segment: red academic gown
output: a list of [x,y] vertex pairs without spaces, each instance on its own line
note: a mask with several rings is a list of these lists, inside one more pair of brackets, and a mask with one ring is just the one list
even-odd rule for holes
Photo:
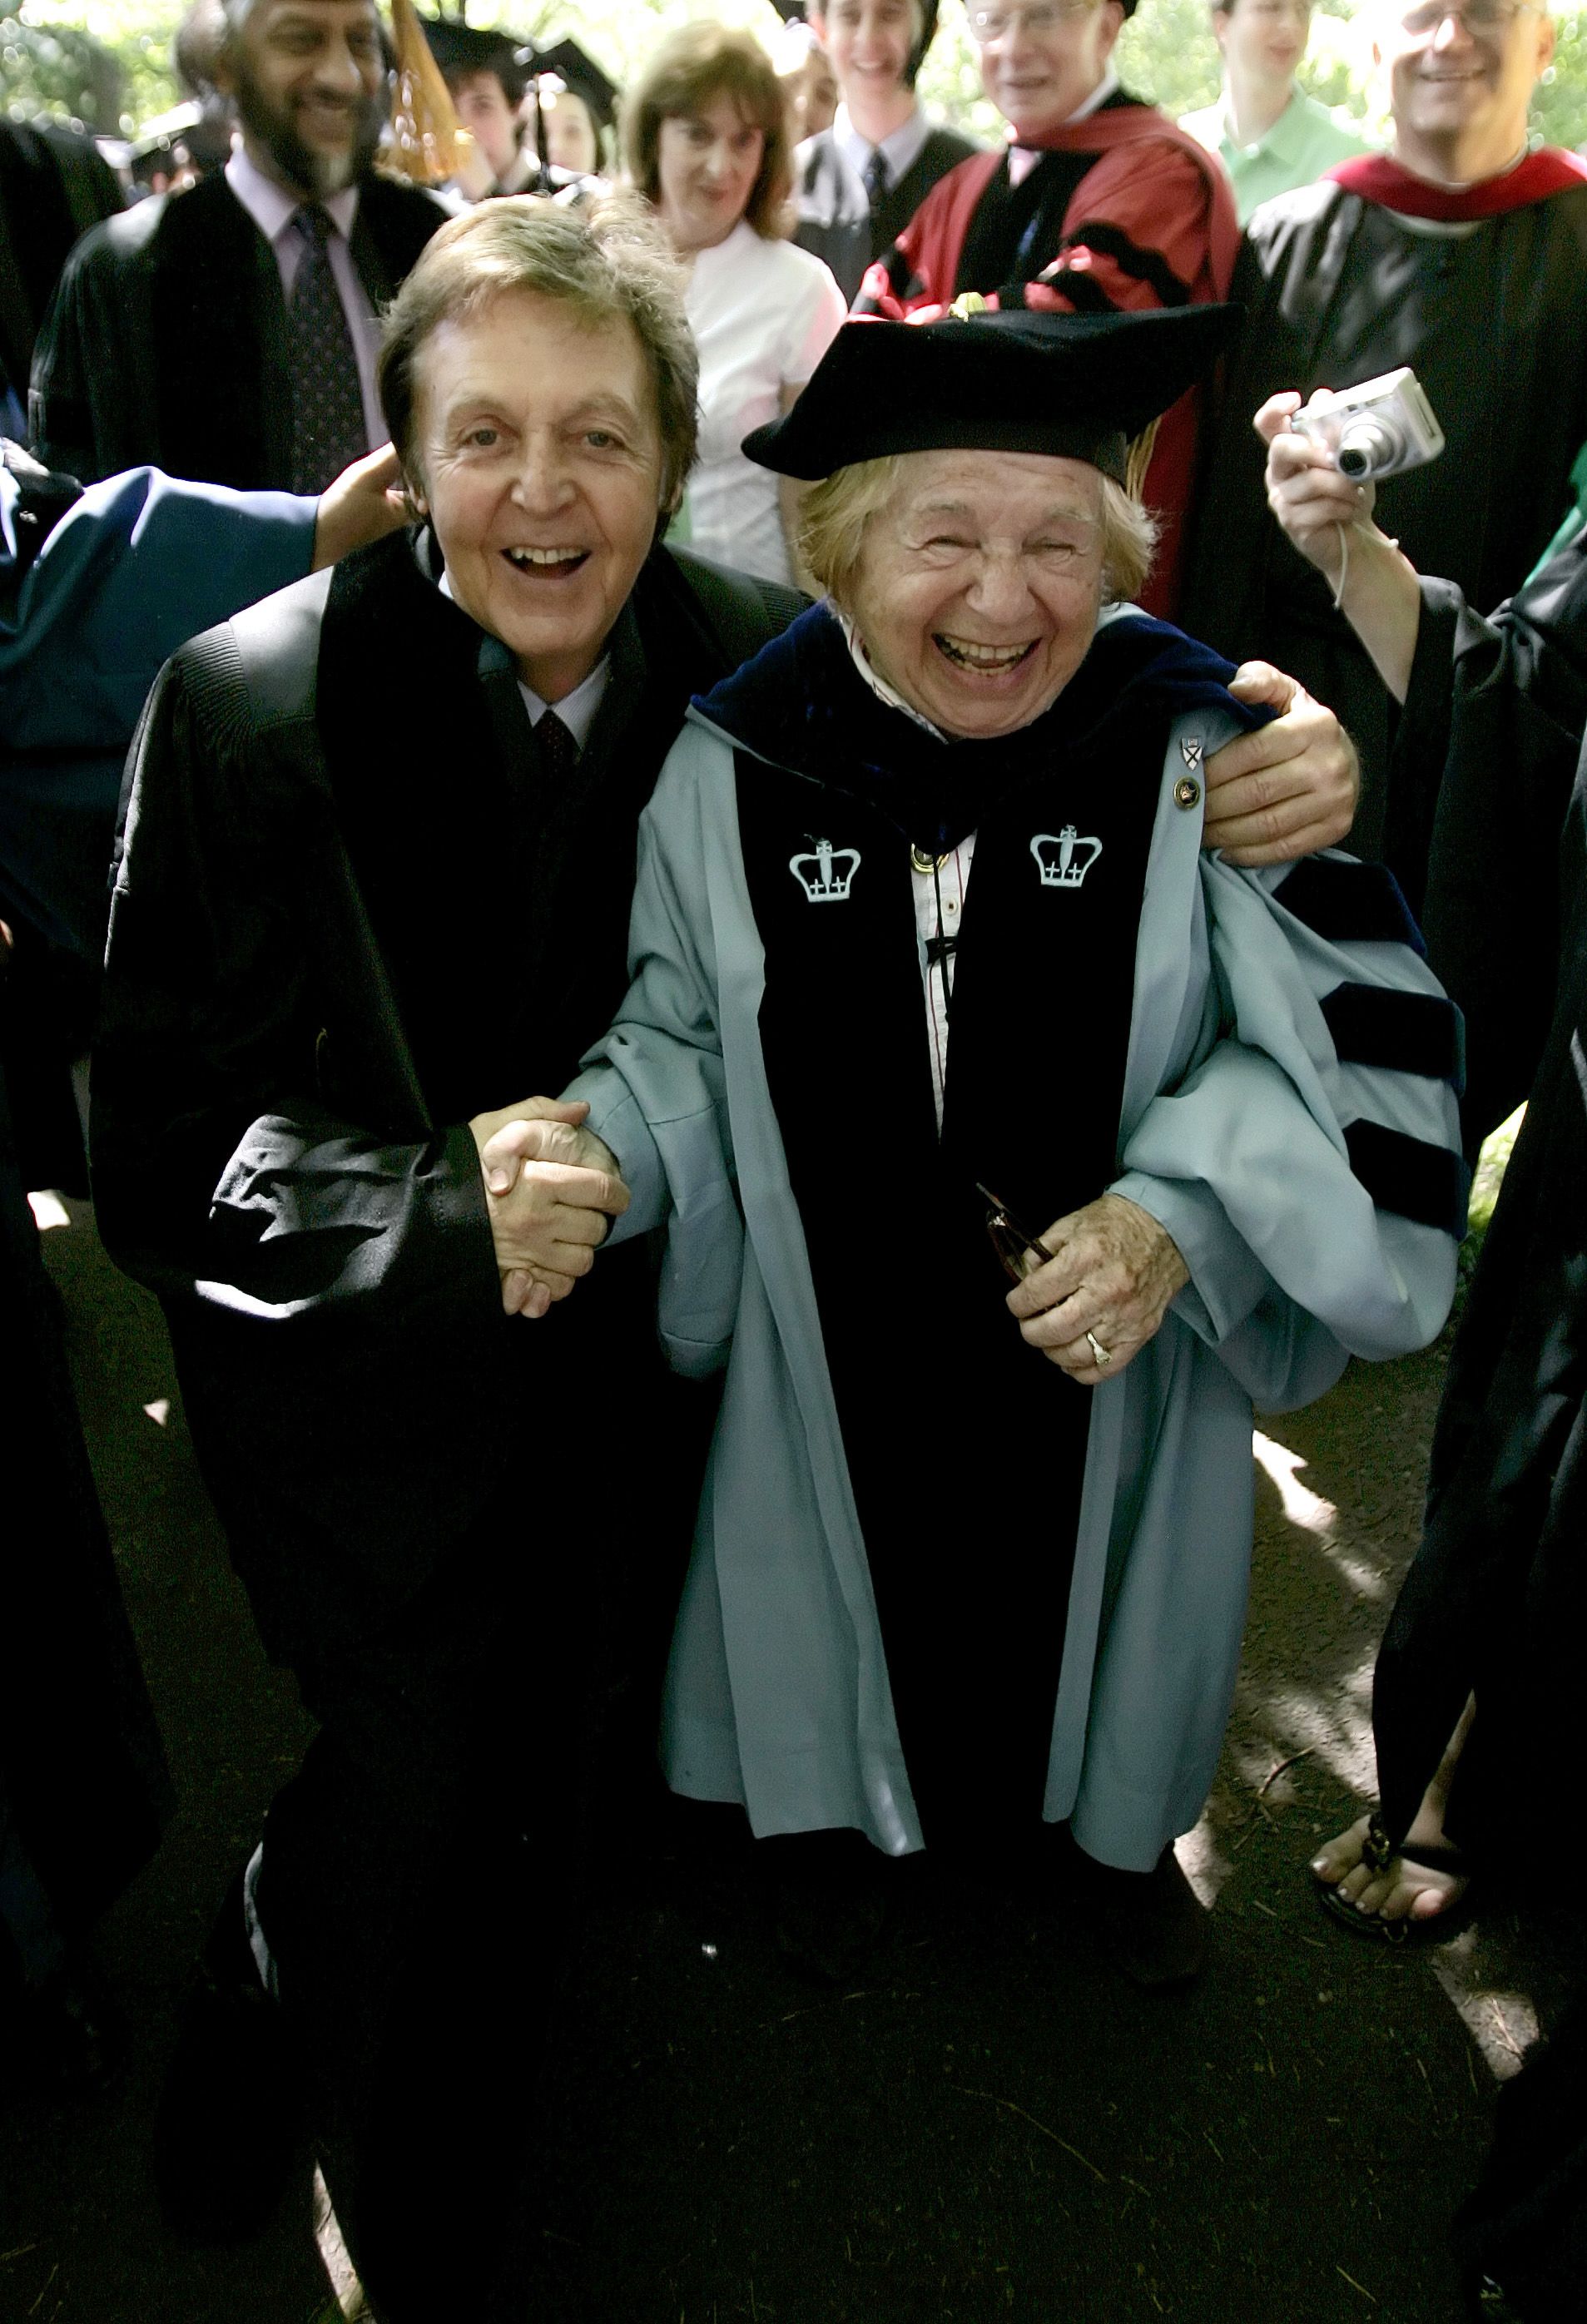
[[[887,256],[875,263],[865,279],[854,312],[906,320],[944,309],[964,291],[978,291],[997,306],[1089,312],[1148,309],[1217,300],[1226,296],[1240,238],[1232,191],[1216,160],[1154,109],[1120,93],[1083,121],[1062,125],[1041,139],[1038,164],[1019,189],[1010,183],[1009,150],[974,155],[939,181]],[[1171,619],[1177,603],[1182,535],[1196,474],[1202,394],[1192,390],[1160,421],[1144,495],[1164,521],[1157,568],[1141,601],[1150,612]]]

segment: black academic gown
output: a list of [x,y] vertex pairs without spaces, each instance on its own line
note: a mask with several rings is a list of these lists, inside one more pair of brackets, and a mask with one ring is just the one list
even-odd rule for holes
[[[291,406],[284,302],[275,255],[221,172],[180,193],[152,197],[85,236],[72,253],[34,349],[29,410],[31,448],[46,466],[91,481],[147,463],[176,476],[250,489],[291,489]],[[447,214],[429,193],[368,174],[362,181],[350,247],[355,267],[376,312],[392,297]]]
[[1564,1763],[1574,1729],[1587,1503],[1581,1445],[1587,1374],[1587,778],[1580,760],[1587,708],[1587,541],[1558,553],[1515,601],[1487,621],[1472,614],[1448,584],[1426,582],[1418,650],[1391,772],[1390,807],[1430,832],[1429,932],[1454,964],[1469,1025],[1480,1122],[1529,1099],[1453,1354],[1433,1450],[1425,1536],[1394,1612],[1379,1664],[1373,1710],[1385,1812],[1394,1830],[1404,1831],[1474,1686],[1481,1712],[1456,1786],[1462,1826],[1508,1849],[1526,1847],[1518,1825],[1531,1818],[1541,1846],[1556,1813],[1552,1785],[1538,1772]]
[[504,1317],[469,1116],[564,1084],[623,994],[637,820],[687,699],[780,628],[797,599],[658,550],[613,633],[608,692],[575,774],[553,795],[540,772],[511,662],[421,572],[414,543],[399,536],[281,594],[187,646],[161,677],[135,746],[95,1070],[91,1147],[100,1226],[111,1253],[162,1296],[196,1447],[269,1647],[294,1666],[322,1730],[268,1819],[257,1903],[358,2257],[391,2319],[432,2318],[455,2297],[456,2236],[437,2185],[466,2184],[487,2257],[517,2170],[535,2052],[564,1942],[580,1801],[614,1666],[604,1643],[634,1596],[680,1571],[706,1426],[654,1354],[648,1252],[614,1253],[592,1289],[542,1325]]
[[0,118],[0,400],[8,387],[23,406],[36,335],[70,250],[79,236],[122,208],[124,199],[115,176],[88,135],[52,123],[25,124]]
[[[1289,671],[1340,715],[1361,748],[1364,788],[1351,845],[1367,858],[1385,856],[1384,787],[1389,742],[1388,697],[1365,652],[1332,605],[1329,586],[1279,531],[1264,502],[1264,452],[1250,424],[1258,407],[1275,392],[1352,385],[1405,364],[1415,368],[1447,436],[1437,461],[1379,486],[1377,519],[1421,571],[1447,576],[1474,605],[1495,606],[1520,586],[1556,528],[1572,465],[1587,434],[1587,302],[1581,295],[1587,244],[1587,183],[1455,233],[1416,230],[1383,208],[1326,180],[1265,204],[1250,223],[1231,296],[1248,309],[1245,325],[1227,376],[1213,453],[1201,486],[1183,623],[1235,660],[1257,655]],[[1388,857],[1416,908],[1426,864],[1398,851]]]
[[1418,637],[1406,702],[1395,720],[1387,806],[1388,853],[1428,867],[1419,909],[1432,964],[1463,1013],[1466,1026],[1466,1088],[1462,1105],[1468,1146],[1473,1148],[1526,1098],[1542,1057],[1556,991],[1561,936],[1558,852],[1587,713],[1587,529],[1490,618],[1472,612],[1458,589],[1444,579],[1424,579]]

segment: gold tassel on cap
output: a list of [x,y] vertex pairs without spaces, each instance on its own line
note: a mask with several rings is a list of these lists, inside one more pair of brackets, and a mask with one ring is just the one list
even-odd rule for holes
[[421,186],[436,185],[455,176],[458,171],[460,127],[444,77],[430,51],[412,0],[389,0],[396,64],[392,115],[392,143],[382,159],[392,171]]
[[1146,476],[1155,448],[1159,421],[1155,419],[1128,447],[1126,456],[1125,490],[1131,499],[1143,500]]

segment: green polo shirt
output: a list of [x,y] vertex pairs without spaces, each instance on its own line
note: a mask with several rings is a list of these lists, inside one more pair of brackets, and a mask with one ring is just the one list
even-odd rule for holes
[[1284,192],[1313,182],[1337,161],[1373,150],[1367,142],[1343,127],[1328,109],[1297,88],[1284,112],[1262,139],[1245,147],[1232,142],[1223,104],[1182,116],[1178,126],[1222,160],[1231,180],[1241,226],[1259,205]]

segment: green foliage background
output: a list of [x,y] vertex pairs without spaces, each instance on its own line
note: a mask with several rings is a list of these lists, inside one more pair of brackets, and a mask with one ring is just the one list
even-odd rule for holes
[[[178,101],[168,62],[168,41],[180,14],[178,0],[0,0],[0,101],[15,118],[46,112],[110,134],[124,134]],[[1119,59],[1127,85],[1175,114],[1210,102],[1218,87],[1218,55],[1209,30],[1206,0],[1143,0],[1120,42]],[[673,0],[473,0],[468,20],[482,25],[503,20],[527,36],[552,38],[573,32],[622,80],[632,77],[662,32],[687,12]],[[1384,134],[1363,14],[1348,0],[1319,0],[1303,82],[1321,99],[1363,123],[1368,134]],[[1587,9],[1558,15],[1558,58],[1534,106],[1536,130],[1552,142],[1574,146],[1587,143]],[[973,132],[991,134],[996,118],[981,97],[979,77],[959,0],[946,0],[941,32],[921,81],[927,101]],[[750,25],[771,44],[780,23],[767,0],[723,0],[711,13]]]

